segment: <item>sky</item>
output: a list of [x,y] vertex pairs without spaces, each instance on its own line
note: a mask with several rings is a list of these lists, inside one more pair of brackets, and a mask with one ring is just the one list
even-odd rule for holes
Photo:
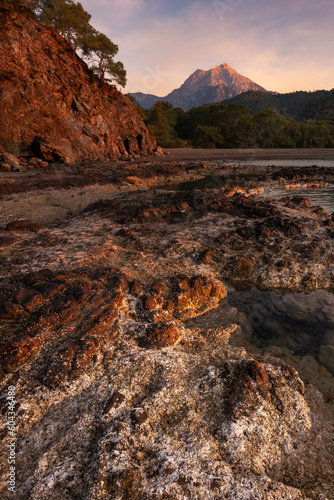
[[124,92],[141,92],[163,96],[182,85],[186,78],[197,69],[207,70],[224,63],[268,90],[284,93],[300,90],[309,91],[334,88],[334,0],[98,0],[81,0],[83,7],[92,15],[91,24],[98,30],[104,33],[120,48],[115,59],[122,61],[127,71],[127,85]]

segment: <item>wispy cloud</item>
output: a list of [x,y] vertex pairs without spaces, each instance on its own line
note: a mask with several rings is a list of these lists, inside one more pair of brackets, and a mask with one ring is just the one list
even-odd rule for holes
[[107,33],[120,48],[119,57],[124,63],[128,73],[128,92],[143,87],[150,78],[151,71],[165,75],[149,85],[157,95],[164,95],[182,84],[185,78],[198,68],[207,69],[225,62],[243,74],[269,89],[285,92],[301,89],[332,88],[334,84],[333,54],[334,50],[334,32],[331,25],[334,15],[334,2],[330,0],[281,0],[277,2],[273,0],[220,0],[231,7],[222,18],[217,12],[215,1],[166,0],[82,0],[83,5],[93,16],[93,24],[99,29]]

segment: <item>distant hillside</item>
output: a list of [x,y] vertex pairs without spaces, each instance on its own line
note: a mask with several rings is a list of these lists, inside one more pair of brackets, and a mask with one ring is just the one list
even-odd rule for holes
[[229,99],[222,101],[227,104],[234,103],[247,105],[252,113],[259,112],[269,108],[274,109],[284,116],[293,118],[297,120],[315,119],[316,120],[328,120],[334,118],[334,89],[329,91],[323,90],[312,92],[305,92],[301,91],[284,94],[272,94],[267,92],[253,91],[249,91]]
[[150,108],[158,101],[168,101],[175,107],[180,107],[186,110],[203,104],[220,102],[225,99],[230,98],[247,91],[260,91],[266,93],[266,90],[248,78],[239,74],[225,63],[210,70],[206,71],[199,69],[192,74],[183,84],[180,88],[176,89],[164,97],[160,97],[148,94],[138,93],[131,94],[144,109]]

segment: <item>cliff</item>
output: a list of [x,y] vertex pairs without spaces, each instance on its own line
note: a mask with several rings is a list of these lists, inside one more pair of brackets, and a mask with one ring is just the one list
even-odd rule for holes
[[151,154],[156,150],[155,138],[150,136],[142,119],[128,98],[106,83],[102,87],[85,64],[58,33],[48,30],[35,21],[22,5],[13,10],[2,7],[0,11],[0,144],[10,152],[25,155],[34,154],[46,160],[70,163],[85,159],[103,160],[114,159],[130,155]]

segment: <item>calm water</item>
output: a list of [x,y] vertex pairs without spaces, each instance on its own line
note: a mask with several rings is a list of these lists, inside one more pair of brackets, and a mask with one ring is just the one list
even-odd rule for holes
[[245,314],[253,332],[253,340],[261,347],[277,346],[288,349],[291,354],[303,356],[308,355],[312,356],[334,374],[334,295],[324,290],[319,290],[309,294],[299,293],[280,294],[272,292],[264,292],[254,288],[249,291],[236,291],[232,289],[228,289],[228,303]]
[[[313,206],[319,206],[325,209],[326,212],[333,213],[334,211],[334,186],[331,185],[325,188],[308,188],[303,186],[299,189],[287,189],[283,186],[279,187],[275,187],[263,185],[264,191],[263,196],[268,199],[276,200],[280,200],[287,196],[301,196],[310,199]],[[243,181],[251,181],[252,179],[256,180],[258,176],[257,174],[241,174],[237,175],[236,173],[228,176],[215,176],[209,175],[197,180],[182,183],[168,186],[165,186],[164,189],[174,191],[186,191],[198,189],[202,190],[216,188],[227,184],[234,185],[243,185]]]
[[315,188],[287,189],[283,187],[277,187],[273,188],[266,186],[264,186],[265,191],[263,195],[266,198],[276,200],[280,200],[288,196],[290,197],[295,196],[300,196],[311,200],[313,206],[319,206],[325,209],[325,211],[330,213],[334,212],[334,188],[333,186],[325,188]]
[[[334,158],[316,159],[281,159],[261,160],[257,160],[255,155],[255,158],[240,162],[244,165],[252,165],[261,167],[274,166],[284,166],[299,167],[316,166],[323,167],[321,166],[328,167],[334,167]],[[235,164],[235,162],[233,163],[230,164]]]

